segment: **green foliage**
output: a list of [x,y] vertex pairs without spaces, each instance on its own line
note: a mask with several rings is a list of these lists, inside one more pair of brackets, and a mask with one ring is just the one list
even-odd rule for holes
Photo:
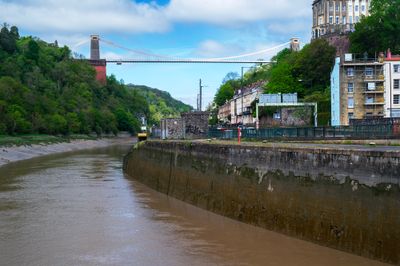
[[167,92],[145,86],[133,85],[128,85],[128,87],[132,92],[144,97],[149,106],[148,123],[151,125],[160,123],[161,119],[171,117],[175,117],[179,116],[183,112],[187,112],[192,111],[193,107],[175,99]]
[[304,101],[309,102],[317,102],[318,104],[318,125],[328,125],[330,120],[331,110],[331,104],[330,91],[331,90],[327,89],[326,90],[313,92],[313,93],[304,97]]
[[295,92],[302,93],[303,91],[302,85],[299,82],[293,75],[293,65],[286,61],[280,61],[282,62],[275,65],[271,68],[270,74],[270,78],[268,83],[266,86],[266,93],[293,93]]
[[233,98],[235,90],[231,82],[228,81],[219,88],[216,94],[214,99],[214,103],[218,106],[221,106],[225,104],[226,102],[227,101]]
[[302,98],[315,92],[326,90],[324,89],[330,85],[330,74],[336,53],[335,48],[330,46],[326,40],[321,39],[313,41],[311,44],[306,45],[300,52],[292,52],[288,50],[284,50],[275,57],[276,63],[271,66],[270,73],[269,83],[265,86],[268,93],[292,93],[297,92],[300,97]]
[[136,92],[129,89],[116,80],[114,76],[108,77],[106,85],[99,84],[95,78],[95,70],[86,61],[74,60],[68,47],[59,48],[57,43],[47,43],[33,37],[20,37],[17,27],[13,26],[9,29],[6,24],[0,31],[0,134],[29,134],[33,133],[48,134],[88,134],[94,132],[98,134],[107,133],[116,133],[120,130],[129,130],[132,134],[140,128],[139,118],[149,116],[149,107],[144,97]]
[[400,0],[373,0],[371,3],[370,16],[366,17],[363,17],[359,23],[355,25],[355,31],[350,35],[351,47],[351,51],[355,53],[362,53],[366,52],[372,55],[378,52],[382,52],[389,48],[395,53],[400,53]]

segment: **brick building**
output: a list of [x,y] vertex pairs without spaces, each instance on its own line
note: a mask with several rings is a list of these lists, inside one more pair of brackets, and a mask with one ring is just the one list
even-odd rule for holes
[[336,62],[331,75],[331,114],[332,120],[331,122],[333,126],[344,125],[349,125],[349,119],[355,119],[381,118],[385,117],[385,90],[384,85],[385,81],[384,68],[385,64],[383,58],[375,59],[357,59],[351,54],[345,54],[344,56],[336,58]]

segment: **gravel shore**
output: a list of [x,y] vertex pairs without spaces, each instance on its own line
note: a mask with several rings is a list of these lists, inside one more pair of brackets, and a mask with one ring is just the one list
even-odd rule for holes
[[0,167],[4,165],[9,163],[41,156],[65,152],[81,150],[88,149],[105,147],[118,144],[132,143],[136,142],[136,139],[132,137],[121,137],[119,138],[104,139],[94,140],[75,140],[68,142],[63,143],[47,144],[40,144],[20,146],[0,147]]

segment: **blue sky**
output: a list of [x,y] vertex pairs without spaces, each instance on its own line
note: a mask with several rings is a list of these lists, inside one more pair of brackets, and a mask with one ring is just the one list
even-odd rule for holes
[[[131,49],[148,53],[185,58],[214,58],[242,54],[266,49],[287,42],[292,36],[300,37],[303,44],[309,42],[311,29],[311,8],[312,0],[162,0],[155,1],[141,0],[71,0],[67,1],[51,0],[0,0],[0,22],[18,26],[22,35],[33,35],[50,42],[57,41],[71,47],[73,51],[89,57],[89,44],[84,42],[89,40],[89,34],[99,34],[101,38]],[[230,64],[222,65],[200,64],[124,64],[120,66],[110,64],[107,68],[108,74],[113,74],[126,83],[145,85],[168,91],[174,97],[195,106],[199,79],[206,85],[204,102],[209,103],[227,72],[240,72],[242,65]],[[134,53],[102,43],[101,48],[101,56],[110,59],[128,59],[142,57]],[[267,60],[279,50],[275,50],[261,56]]]

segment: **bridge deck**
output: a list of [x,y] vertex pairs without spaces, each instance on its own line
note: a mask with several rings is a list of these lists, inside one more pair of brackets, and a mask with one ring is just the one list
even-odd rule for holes
[[204,64],[208,63],[223,64],[267,64],[271,63],[270,61],[254,60],[203,60],[199,59],[187,60],[168,60],[170,59],[162,60],[137,60],[133,59],[131,60],[106,60],[107,63],[114,63],[118,64],[129,63],[200,63]]

